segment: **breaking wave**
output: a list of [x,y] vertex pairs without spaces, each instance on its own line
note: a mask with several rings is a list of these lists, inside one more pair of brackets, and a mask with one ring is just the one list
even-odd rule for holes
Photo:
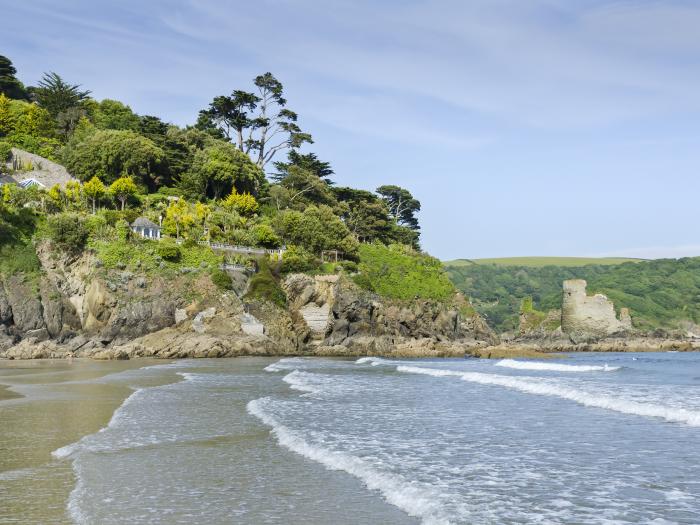
[[269,365],[264,368],[265,371],[270,372],[276,372],[292,370],[296,368],[304,365],[308,363],[310,359],[306,359],[298,357],[293,357],[291,358],[283,358],[276,362]]
[[298,370],[295,370],[283,377],[283,381],[290,385],[291,388],[300,391],[313,394],[320,393],[320,389],[314,386],[311,381],[312,374],[305,373]]
[[406,373],[421,374],[439,377],[457,377],[462,380],[479,384],[500,386],[531,394],[557,397],[573,401],[585,406],[604,409],[626,414],[657,418],[676,423],[682,423],[692,426],[700,426],[700,411],[696,411],[671,407],[653,403],[643,403],[605,395],[598,395],[541,381],[523,378],[473,372],[464,372],[409,366],[398,366],[397,371]]
[[531,361],[519,361],[511,359],[504,359],[494,364],[496,366],[514,369],[527,370],[538,370],[564,372],[583,372],[602,371],[609,372],[619,370],[621,367],[610,366],[606,364],[602,366],[598,365],[570,365],[555,363],[550,363]]
[[451,521],[444,513],[440,494],[432,487],[407,480],[400,475],[380,471],[361,458],[345,453],[335,451],[307,442],[301,435],[282,424],[265,410],[265,405],[272,401],[270,397],[250,401],[247,405],[247,411],[265,424],[270,426],[280,445],[307,458],[317,462],[332,470],[341,470],[359,478],[371,490],[378,490],[389,504],[394,505],[410,515],[419,518],[426,524],[436,525],[447,524]]

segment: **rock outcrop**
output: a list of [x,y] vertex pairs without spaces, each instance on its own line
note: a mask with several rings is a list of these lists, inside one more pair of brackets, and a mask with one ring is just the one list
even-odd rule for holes
[[405,301],[391,300],[361,289],[346,278],[334,275],[310,277],[299,273],[288,277],[283,285],[289,300],[290,313],[303,343],[313,348],[314,353],[326,355],[370,355],[375,354],[417,356],[442,356],[465,355],[470,348],[485,346],[497,341],[496,336],[481,318],[468,308],[468,302],[458,294],[452,304],[421,300]]
[[48,189],[56,185],[63,187],[70,181],[78,182],[63,166],[41,156],[16,148],[11,148],[12,158],[9,164],[15,171],[11,177],[15,182],[20,183],[32,179]]
[[563,293],[561,317],[561,330],[574,341],[582,341],[599,339],[616,334],[624,334],[632,329],[631,318],[629,312],[626,308],[622,308],[619,319],[616,315],[613,303],[604,294],[596,294],[590,297],[586,293],[587,284],[585,280],[576,279],[563,281]]

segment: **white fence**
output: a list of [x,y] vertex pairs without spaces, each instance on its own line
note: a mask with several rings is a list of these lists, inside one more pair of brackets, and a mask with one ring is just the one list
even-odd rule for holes
[[[213,249],[248,255],[275,255],[282,259],[282,257],[287,248],[269,249],[245,246],[231,245],[223,243],[210,242],[206,241],[198,241],[198,244],[208,246]],[[184,240],[180,239],[176,240],[177,244],[182,244]]]

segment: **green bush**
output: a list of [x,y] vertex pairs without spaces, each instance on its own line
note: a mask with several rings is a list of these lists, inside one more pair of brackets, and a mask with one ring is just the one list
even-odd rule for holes
[[11,152],[12,145],[5,141],[0,141],[0,163],[3,163],[0,166],[0,172],[4,167],[4,163],[10,160]]
[[130,235],[131,230],[128,222],[124,219],[120,219],[116,222],[115,226],[117,237],[120,241],[126,242]]
[[264,256],[258,260],[258,271],[250,280],[248,291],[245,297],[247,299],[260,299],[267,300],[281,306],[286,305],[286,297],[277,280],[270,269],[269,261]]
[[352,261],[343,261],[341,264],[342,269],[346,272],[350,273],[354,273],[358,271],[358,265],[356,262]]
[[40,263],[33,245],[30,243],[26,244],[5,245],[0,248],[0,271],[7,275],[12,275],[20,272],[27,274],[39,272],[40,267]]
[[88,237],[89,231],[84,220],[80,215],[73,213],[61,213],[49,217],[47,223],[47,230],[48,236],[57,246],[66,251],[74,252],[79,251],[84,247]]
[[407,300],[417,298],[439,300],[448,300],[454,295],[455,289],[444,270],[440,261],[426,254],[414,251],[412,248],[402,245],[385,246],[380,244],[364,244],[359,247],[360,264],[358,268],[360,273],[353,278],[358,285],[386,297]]
[[159,256],[165,260],[175,262],[181,260],[181,251],[179,246],[174,242],[166,240],[161,240],[158,244],[156,248],[156,252]]
[[212,270],[211,278],[213,283],[219,288],[223,290],[228,290],[232,289],[232,282],[227,272],[219,269]]
[[254,226],[253,230],[253,234],[255,237],[256,245],[268,248],[274,248],[280,245],[281,240],[270,225],[265,223]]
[[103,216],[97,215],[93,215],[85,218],[85,226],[88,231],[90,236],[95,237],[102,237],[108,228],[107,222]]
[[299,246],[289,246],[283,256],[282,263],[282,272],[285,273],[306,272],[319,267],[319,261],[310,252]]

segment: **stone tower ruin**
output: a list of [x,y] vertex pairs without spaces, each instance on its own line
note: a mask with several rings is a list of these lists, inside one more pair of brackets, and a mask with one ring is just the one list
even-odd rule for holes
[[563,281],[563,295],[561,317],[561,327],[563,332],[576,339],[597,339],[631,330],[632,326],[630,314],[627,308],[621,308],[619,319],[616,315],[613,303],[604,294],[586,295],[586,280],[576,279]]

